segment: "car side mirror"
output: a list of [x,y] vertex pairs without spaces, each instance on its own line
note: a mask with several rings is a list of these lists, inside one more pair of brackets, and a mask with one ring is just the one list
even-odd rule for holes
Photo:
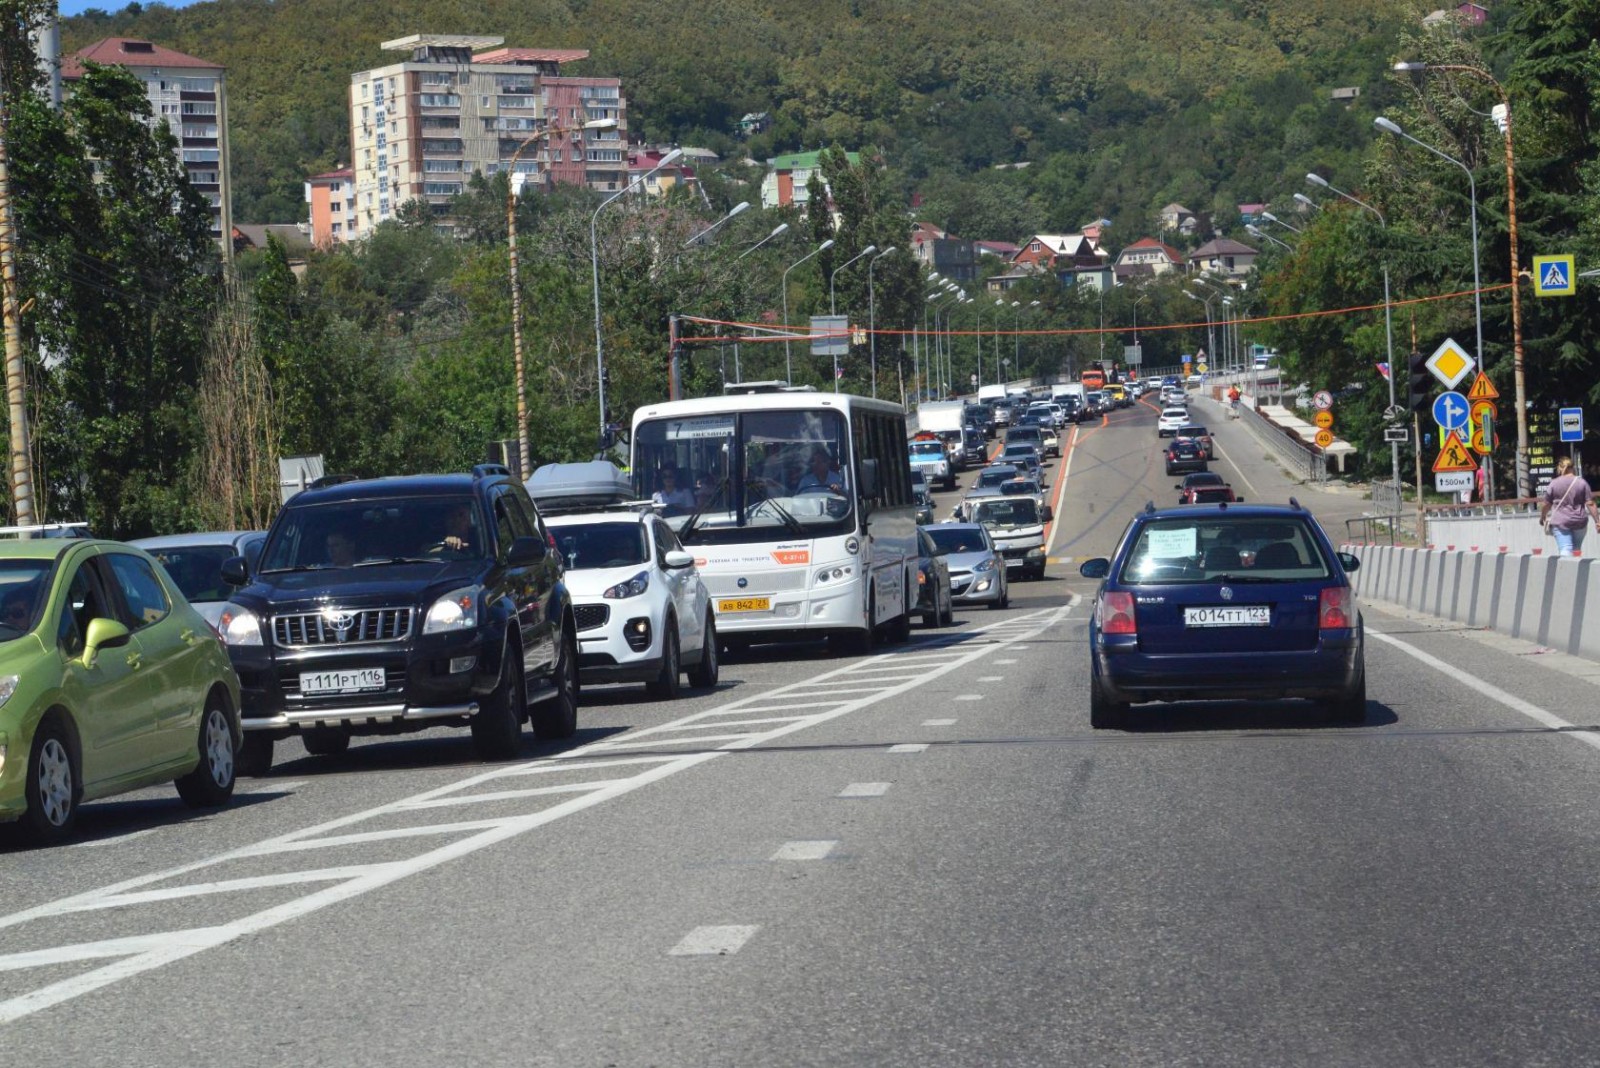
[[1345,552],[1338,552],[1336,555],[1342,567],[1347,573],[1357,571],[1360,567],[1360,560],[1353,555]]
[[664,566],[668,569],[684,569],[694,566],[695,560],[692,554],[682,550],[673,550],[666,553],[663,559]]
[[1236,496],[1234,502],[1235,503],[1245,503],[1245,499],[1241,496]]
[[522,536],[514,540],[507,555],[507,564],[511,566],[525,566],[540,563],[548,556],[549,548],[545,540],[536,536]]
[[92,669],[100,649],[116,648],[127,645],[132,635],[126,626],[120,622],[109,618],[99,617],[90,621],[87,630],[83,655],[84,666]]
[[1080,575],[1085,578],[1098,579],[1103,579],[1109,574],[1110,566],[1110,560],[1106,558],[1093,558],[1083,562],[1079,568]]
[[220,573],[222,580],[231,586],[240,587],[249,584],[249,564],[243,556],[236,556],[225,560],[221,566]]
[[870,500],[878,499],[880,489],[879,478],[878,460],[869,458],[861,460],[861,491],[864,498]]
[[1053,522],[1053,509],[1047,505],[1043,509],[1043,518],[1045,523]]

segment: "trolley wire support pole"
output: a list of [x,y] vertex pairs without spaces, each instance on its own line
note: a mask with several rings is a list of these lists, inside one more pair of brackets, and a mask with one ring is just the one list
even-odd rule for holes
[[10,474],[15,523],[20,527],[36,524],[31,446],[26,399],[25,367],[21,335],[15,251],[15,229],[9,181],[9,108],[0,97],[0,300],[3,304],[3,323],[5,358],[5,379],[9,420]]

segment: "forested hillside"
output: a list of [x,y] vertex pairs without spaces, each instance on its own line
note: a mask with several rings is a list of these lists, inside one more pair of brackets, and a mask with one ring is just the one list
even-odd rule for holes
[[[633,130],[655,138],[707,145],[735,158],[834,144],[883,147],[895,182],[924,196],[925,217],[973,237],[1012,237],[1032,228],[1070,229],[1102,216],[1118,220],[1117,235],[1132,240],[1159,206],[1176,199],[1197,211],[1223,211],[1315,163],[1337,164],[1364,143],[1367,105],[1382,103],[1383,72],[1399,28],[1416,24],[1422,8],[1392,0],[982,0],[819,0],[804,5],[744,0],[488,0],[468,5],[439,0],[214,0],[182,9],[140,4],[65,20],[62,45],[69,51],[107,35],[138,35],[222,63],[229,69],[236,219],[289,222],[302,216],[302,177],[349,158],[345,92],[351,72],[391,60],[380,41],[414,32],[497,34],[512,44],[587,48],[593,57],[570,71],[620,76],[631,102]],[[771,112],[774,128],[742,147],[730,134],[746,111]],[[1362,116],[1330,101],[1332,87],[1361,86]]]

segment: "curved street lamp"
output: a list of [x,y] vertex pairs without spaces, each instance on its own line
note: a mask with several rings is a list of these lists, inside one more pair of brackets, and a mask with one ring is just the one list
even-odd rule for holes
[[790,344],[792,331],[790,327],[787,297],[787,279],[790,272],[795,268],[834,245],[834,240],[830,238],[822,242],[817,248],[792,264],[783,272],[781,284],[785,335],[786,383],[792,385],[792,362]]
[[654,167],[630,181],[600,204],[591,217],[591,252],[594,313],[594,326],[596,342],[597,377],[600,431],[600,449],[604,451],[609,436],[605,392],[606,378],[603,351],[603,340],[599,280],[597,223],[599,215],[605,208],[633,189],[641,186],[651,177],[677,159],[682,153],[681,148],[673,148]]
[[872,397],[877,398],[876,369],[875,295],[873,285],[873,272],[876,262],[898,250],[894,245],[879,253],[869,261],[869,333]]
[[1301,229],[1294,226],[1279,218],[1269,211],[1262,211],[1259,216],[1265,220],[1276,223],[1297,234],[1304,233]]
[[684,248],[692,246],[750,207],[749,201],[745,201],[737,204],[722,218],[691,237],[685,243]]
[[741,260],[769,242],[786,233],[789,228],[789,223],[781,223],[770,233],[737,257],[736,261]]
[[[526,175],[516,169],[522,155],[530,147],[553,136],[584,130],[612,129],[619,125],[615,117],[587,122],[575,127],[552,126],[536,132],[521,142],[513,153],[508,164],[508,191],[506,205],[508,236],[508,263],[512,302],[512,324],[516,389],[518,452],[521,479],[531,475],[531,462],[522,331],[521,301],[516,228],[516,202]],[[601,410],[602,438],[605,430],[604,405],[602,400]]]
[[[1391,411],[1396,405],[1395,383],[1396,370],[1393,352],[1391,296],[1388,257],[1386,253],[1382,266],[1384,293],[1386,340],[1386,359],[1389,367],[1388,382],[1389,404]],[[1320,175],[1313,172],[1306,174],[1307,181],[1314,186],[1325,189],[1374,215],[1383,229],[1387,232],[1387,224],[1384,215],[1372,205],[1334,186]],[[1398,495],[1400,491],[1400,475],[1397,442],[1391,442],[1392,478]],[[1419,502],[1421,498],[1420,484],[1417,491]]]
[[1521,326],[1520,297],[1520,272],[1518,246],[1512,118],[1509,95],[1500,82],[1484,69],[1466,64],[1432,64],[1421,62],[1400,62],[1393,65],[1396,72],[1424,72],[1432,70],[1464,73],[1489,85],[1500,99],[1499,113],[1494,117],[1504,136],[1507,189],[1507,209],[1513,338],[1513,362],[1518,439],[1515,465],[1519,497],[1529,496],[1527,409],[1525,393],[1525,357]]
[[1271,242],[1279,246],[1288,251],[1293,251],[1293,247],[1286,242],[1264,231],[1252,224],[1246,224],[1245,229],[1251,236]]

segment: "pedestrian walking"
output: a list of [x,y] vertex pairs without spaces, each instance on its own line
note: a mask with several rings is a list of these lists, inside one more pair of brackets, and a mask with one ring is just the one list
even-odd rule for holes
[[1563,457],[1557,463],[1556,476],[1547,487],[1540,503],[1541,524],[1556,540],[1558,555],[1579,556],[1584,538],[1591,522],[1600,530],[1600,512],[1586,482],[1575,474],[1571,458]]

